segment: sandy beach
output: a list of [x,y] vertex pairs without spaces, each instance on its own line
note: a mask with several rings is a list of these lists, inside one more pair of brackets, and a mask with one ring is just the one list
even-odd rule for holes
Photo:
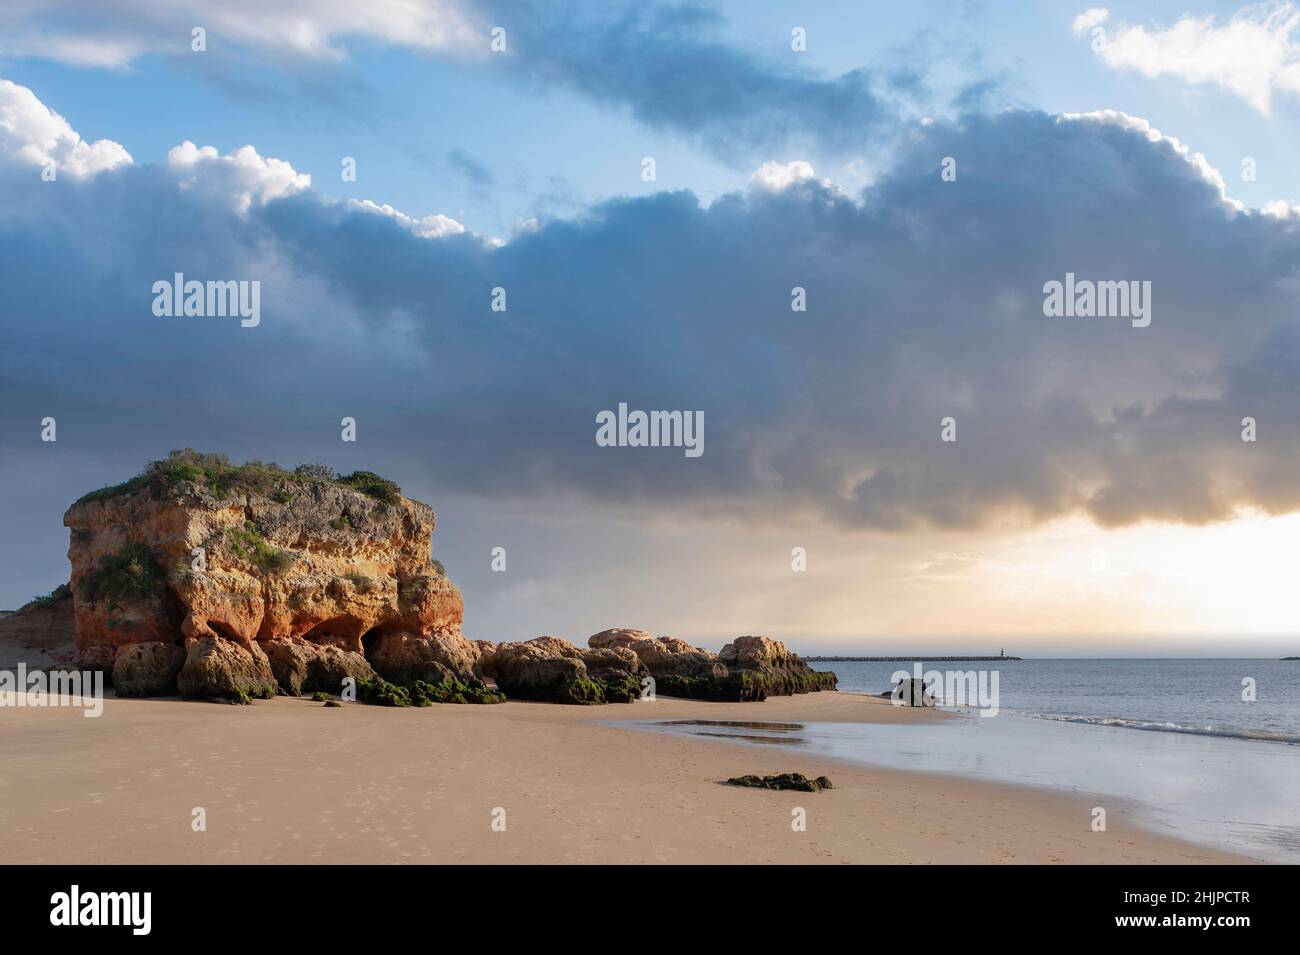
[[[879,770],[772,749],[682,738],[607,725],[612,720],[689,719],[864,722],[945,719],[940,712],[898,709],[881,700],[846,693],[822,693],[741,704],[660,700],[629,705],[582,707],[511,702],[494,706],[440,706],[405,710],[350,704],[332,709],[305,699],[283,698],[241,707],[170,699],[106,700],[104,715],[90,720],[78,709],[0,709],[0,755],[13,770],[0,779],[0,862],[16,863],[1211,863],[1249,861],[1141,831],[1113,810],[1107,832],[1091,832],[1088,803],[1064,794],[921,773]],[[721,784],[729,776],[788,771],[830,775],[835,790],[814,794],[743,789]],[[806,832],[791,831],[791,810],[806,809]],[[206,813],[206,831],[192,831],[195,807]],[[504,809],[505,832],[491,827],[496,809]]]

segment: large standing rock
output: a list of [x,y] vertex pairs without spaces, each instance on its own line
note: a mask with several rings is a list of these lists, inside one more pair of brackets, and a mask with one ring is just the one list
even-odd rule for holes
[[154,642],[144,642],[122,645],[116,652],[112,674],[113,684],[119,697],[173,696],[177,694],[177,678],[187,658],[186,650],[177,645]]
[[[302,475],[263,464],[231,465],[215,456],[179,451],[123,485],[88,495],[68,509],[63,521],[72,531],[69,552],[77,614],[79,647],[94,643],[121,644],[165,636],[218,636],[244,641],[300,637],[361,652],[361,636],[373,630],[441,631],[458,628],[464,611],[459,592],[429,558],[435,516],[427,505],[404,498],[394,488]],[[203,565],[196,569],[194,549],[202,547]]]
[[[298,640],[356,655],[318,654],[313,658],[321,681],[365,671],[356,662],[376,635],[403,632],[435,641],[423,674],[441,673],[433,662],[455,675],[472,675],[478,654],[465,667],[458,634],[463,615],[462,595],[430,555],[435,514],[424,504],[402,497],[397,486],[365,471],[337,479],[321,467],[289,471],[256,462],[233,466],[221,456],[184,451],[152,464],[139,478],[85,496],[67,511],[78,658],[112,666],[118,647],[143,641],[170,644],[204,638],[225,640],[251,650],[257,642]],[[277,649],[287,681],[293,685],[303,664],[291,650]]]
[[186,659],[177,679],[178,690],[182,696],[190,698],[221,699],[233,702],[247,702],[256,698],[269,699],[276,694],[276,681],[267,656],[256,643],[248,647],[230,640],[212,637],[197,637],[187,641]]
[[447,681],[469,682],[475,679],[480,654],[478,648],[473,642],[454,632],[423,635],[404,631],[377,634],[367,649],[368,659],[378,674],[390,682],[404,685],[420,680],[432,683]]

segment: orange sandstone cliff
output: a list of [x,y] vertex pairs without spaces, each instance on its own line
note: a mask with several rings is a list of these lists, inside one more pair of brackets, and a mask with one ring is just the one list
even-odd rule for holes
[[174,692],[200,697],[243,698],[273,695],[277,683],[288,692],[321,689],[337,693],[342,677],[392,676],[403,680],[473,680],[479,652],[459,631],[464,611],[460,592],[429,556],[435,517],[430,507],[402,496],[396,485],[366,471],[340,477],[317,465],[290,471],[257,462],[233,466],[222,456],[183,451],[155,463],[132,481],[87,495],[66,511],[78,653],[82,664],[113,669],[118,695],[155,695]]

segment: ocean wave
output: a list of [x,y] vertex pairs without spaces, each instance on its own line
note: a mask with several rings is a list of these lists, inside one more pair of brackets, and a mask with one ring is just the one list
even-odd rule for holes
[[1226,726],[1185,724],[1167,721],[1154,721],[1117,717],[1102,717],[1047,713],[1023,712],[1016,715],[1039,719],[1155,731],[1269,742],[1277,742],[1300,746],[1300,734],[1263,729],[1250,729]]

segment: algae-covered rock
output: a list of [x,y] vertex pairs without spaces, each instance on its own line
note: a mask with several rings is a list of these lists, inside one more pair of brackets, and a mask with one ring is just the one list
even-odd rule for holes
[[406,686],[395,685],[379,677],[373,680],[357,681],[357,698],[359,702],[375,705],[399,707],[422,706],[437,704],[492,704],[505,702],[505,695],[472,678],[469,682],[443,681],[432,683],[425,681],[416,681]]
[[833,788],[828,776],[820,776],[812,779],[800,773],[784,773],[770,776],[748,775],[731,778],[726,781],[728,784],[743,787],[799,791],[815,793]]
[[712,701],[761,701],[768,696],[787,695],[835,689],[837,680],[834,674],[815,670],[782,643],[763,636],[743,636],[731,641],[717,654],[672,637],[652,637],[645,631],[628,628],[612,628],[593,635],[587,641],[592,650],[625,650],[633,652],[656,682],[656,692],[664,695]]
[[558,637],[542,636],[525,642],[500,644],[493,655],[491,669],[498,687],[513,699],[580,705],[592,705],[610,702],[631,702],[639,696],[643,669],[634,654],[622,649],[606,648],[585,651]]

